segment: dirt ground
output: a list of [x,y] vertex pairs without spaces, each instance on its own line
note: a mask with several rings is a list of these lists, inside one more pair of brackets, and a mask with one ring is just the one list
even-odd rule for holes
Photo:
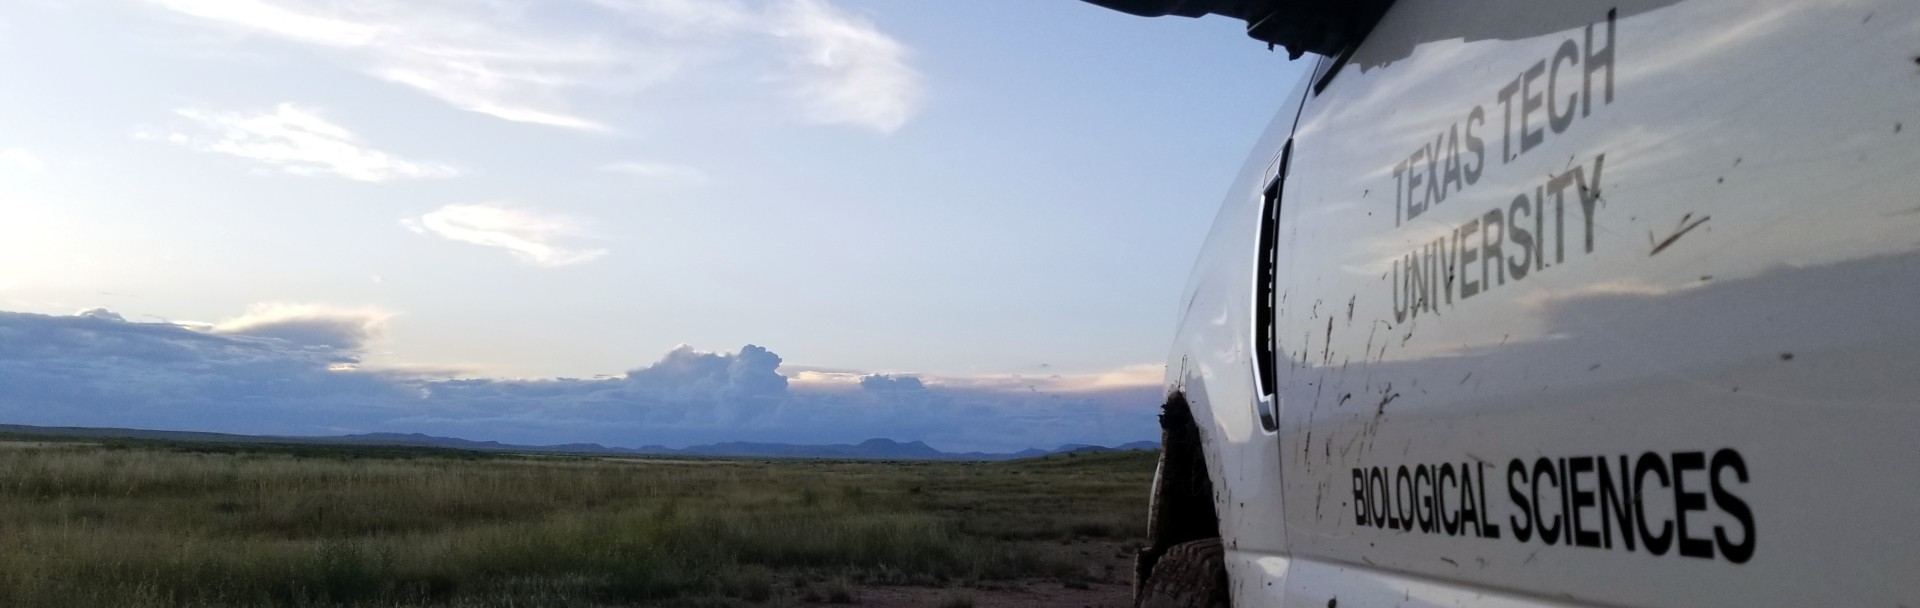
[[978,608],[1132,608],[1131,579],[1132,547],[1125,543],[1095,541],[1074,543],[1068,548],[1087,562],[1087,578],[1071,584],[1053,579],[1033,579],[977,583],[970,588],[947,589],[905,586],[863,586],[858,591],[857,606],[872,608],[960,608],[969,606]]
[[1070,585],[1059,580],[1039,579],[979,583],[967,589],[945,589],[922,587],[861,587],[857,605],[875,608],[907,608],[912,607],[957,608],[968,606],[985,608],[1132,608],[1130,575],[1132,550],[1126,543],[1102,542],[1074,543],[1071,549],[1088,563],[1087,579]]
[[1116,583],[1091,583],[1084,589],[1074,589],[1053,581],[1034,581],[990,589],[948,590],[913,587],[888,587],[861,589],[857,605],[873,608],[892,608],[966,606],[955,598],[971,598],[971,606],[979,608],[1131,608],[1131,585]]

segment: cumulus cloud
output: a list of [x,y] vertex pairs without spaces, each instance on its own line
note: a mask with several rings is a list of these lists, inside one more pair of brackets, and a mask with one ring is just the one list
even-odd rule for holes
[[623,378],[626,382],[667,400],[684,401],[713,397],[774,398],[785,396],[788,379],[777,372],[783,359],[762,347],[749,344],[736,354],[704,352],[682,344],[653,365],[629,371]]
[[328,349],[303,348],[278,339],[214,333],[178,324],[128,322],[116,313],[96,308],[71,317],[0,312],[0,418],[19,423],[202,429],[265,433],[314,431],[337,420],[397,415],[397,410],[378,415],[371,410],[400,406],[406,396],[404,384],[376,374],[337,371],[342,354]]
[[326,120],[315,110],[283,102],[270,112],[224,112],[195,108],[182,109],[175,112],[193,123],[193,130],[171,132],[163,135],[136,134],[142,138],[161,139],[199,151],[225,154],[261,163],[280,173],[304,176],[328,175],[361,181],[380,182],[402,179],[441,178],[456,176],[460,171],[446,164],[406,160],[367,146],[352,132]]
[[541,267],[558,267],[590,261],[606,254],[608,250],[579,248],[560,244],[560,240],[588,236],[583,223],[577,219],[529,210],[498,203],[448,205],[415,219],[404,220],[403,225],[417,233],[437,236],[450,240],[506,250],[521,261]]
[[116,321],[125,321],[124,317],[105,308],[100,307],[86,309],[78,312],[74,316],[82,318]]
[[688,345],[681,345],[651,366],[630,371],[624,377],[624,382],[633,389],[656,400],[678,404],[709,403],[711,408],[707,413],[716,419],[735,423],[755,419],[777,408],[788,395],[788,379],[777,371],[783,359],[763,347],[748,344],[737,353],[716,353],[699,351]]
[[296,0],[150,0],[155,4],[201,23],[311,46],[375,78],[413,89],[462,109],[511,121],[579,130],[607,130],[605,122],[576,108],[597,97],[630,95],[649,88],[685,82],[695,75],[719,72],[708,62],[725,61],[786,81],[808,120],[891,132],[909,119],[919,104],[921,84],[906,47],[865,20],[818,0],[766,0],[749,4],[725,0],[589,0],[531,5],[443,0],[365,0],[348,3],[301,2]]
[[919,376],[866,374],[857,388],[790,382],[777,353],[752,344],[733,352],[707,352],[681,345],[654,362],[616,377],[589,379],[456,379],[395,369],[365,369],[347,365],[378,334],[390,315],[376,311],[280,304],[257,306],[245,314],[208,327],[127,321],[115,312],[95,308],[70,316],[0,312],[0,421],[33,424],[194,429],[244,433],[331,434],[348,431],[415,432],[522,443],[596,442],[611,445],[686,445],[727,441],[842,443],[877,437],[925,441],[947,450],[1011,451],[1073,443],[1113,444],[1155,437],[1159,386],[1074,392],[975,386],[950,379],[922,382]]
[[859,382],[860,387],[865,390],[882,391],[916,391],[925,390],[925,386],[919,378],[912,376],[899,376],[880,374],[875,374],[862,377]]

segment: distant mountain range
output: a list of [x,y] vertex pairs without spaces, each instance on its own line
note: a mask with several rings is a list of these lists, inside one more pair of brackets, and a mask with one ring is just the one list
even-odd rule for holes
[[919,441],[901,442],[877,437],[857,444],[803,444],[732,442],[691,446],[678,449],[652,445],[635,448],[610,447],[591,443],[547,445],[520,445],[432,436],[418,433],[374,433],[331,436],[293,436],[247,435],[202,432],[82,427],[49,427],[22,425],[0,425],[0,434],[13,435],[131,439],[224,443],[254,443],[425,447],[475,451],[554,454],[572,454],[820,459],[983,461],[1009,460],[1069,453],[1090,453],[1160,449],[1157,441],[1139,441],[1111,447],[1071,443],[1052,450],[1030,449],[1010,453],[942,452]]

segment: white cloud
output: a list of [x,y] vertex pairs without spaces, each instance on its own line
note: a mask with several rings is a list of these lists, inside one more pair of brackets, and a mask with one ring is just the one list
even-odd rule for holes
[[572,218],[545,214],[494,203],[448,205],[417,218],[403,221],[403,225],[418,233],[434,235],[454,241],[504,249],[523,262],[546,267],[557,267],[590,261],[607,253],[606,249],[586,249],[564,246],[555,242],[565,238],[588,236],[582,223]]
[[621,161],[600,166],[601,171],[623,174],[645,179],[692,184],[703,184],[709,181],[709,175],[699,168],[680,164],[637,161]]
[[372,25],[306,14],[257,0],[153,0],[164,7],[193,16],[244,26],[302,41],[339,46],[361,46],[374,43],[381,34],[380,28]]
[[387,67],[375,71],[378,76],[389,81],[413,87],[460,108],[510,121],[582,130],[599,131],[608,129],[600,123],[555,109],[541,109],[540,104],[512,101],[519,94],[516,89],[537,89],[540,83],[529,81],[529,75],[514,75],[501,73],[483,63],[463,63],[458,57],[429,57],[419,64]]
[[1079,394],[1148,389],[1156,389],[1164,384],[1165,366],[1160,364],[1134,364],[1099,372],[1058,374],[998,374],[967,376],[952,376],[885,374],[873,375],[849,372],[824,373],[803,371],[796,374],[796,381],[812,385],[829,386],[857,382],[870,388],[876,384],[910,378],[927,386],[961,390],[1013,392],[1038,392],[1054,394]]
[[98,319],[125,322],[124,317],[103,307],[93,307],[76,312],[73,316],[83,318]]
[[667,35],[704,36],[719,32],[734,31],[750,28],[755,17],[752,11],[739,2],[727,0],[593,0],[594,4],[622,13],[648,28]]
[[[210,329],[213,333],[240,336],[277,339],[298,347],[323,348],[358,353],[370,342],[382,336],[392,313],[370,308],[341,308],[315,304],[264,303],[254,305],[243,315],[217,323]],[[105,312],[103,308],[81,313],[83,317],[96,311]]]
[[290,104],[281,104],[270,112],[218,112],[195,108],[178,110],[177,114],[191,120],[198,129],[195,133],[174,132],[164,135],[165,140],[200,151],[226,154],[266,164],[283,173],[305,176],[329,175],[362,181],[379,182],[401,179],[450,177],[459,174],[458,169],[439,163],[410,161],[367,147],[351,132],[322,118],[315,111]]
[[[459,108],[511,121],[582,130],[609,130],[607,124],[576,109],[595,95],[631,96],[643,89],[730,70],[703,65],[710,61],[739,61],[789,85],[787,92],[808,121],[892,132],[912,117],[921,96],[921,76],[910,66],[908,49],[865,19],[838,9],[823,0],[763,0],[752,4],[723,0],[585,0],[535,4],[441,0],[361,0],[346,3],[285,0],[150,0],[161,7],[239,32],[258,34],[321,48],[371,76],[423,92]],[[564,19],[544,19],[549,11],[577,13]],[[617,18],[593,18],[593,8]]]
[[445,378],[462,374],[454,369],[360,366],[358,346],[377,336],[387,316],[377,311],[283,304],[258,306],[240,317],[209,328],[173,323],[131,322],[104,308],[53,316],[0,311],[0,360],[0,419],[26,424],[168,428],[275,434],[330,434],[341,428],[427,433],[523,443],[599,442],[607,445],[688,444],[734,441],[849,443],[876,437],[929,441],[944,449],[978,449],[1003,452],[1071,443],[1116,444],[1155,436],[1160,387],[1070,394],[921,383],[911,376],[868,376],[855,388],[825,388],[790,382],[778,354],[750,344],[733,353],[702,352],[682,345],[654,362],[617,377],[586,379]]
[[28,151],[20,148],[0,149],[0,163],[9,164],[29,172],[39,172],[44,168],[44,164],[39,158]]
[[1164,386],[1166,379],[1166,366],[1162,364],[1151,363],[1129,365],[1116,369],[1098,373],[1086,374],[1072,374],[1049,377],[1049,382],[1053,390],[1068,392],[1081,392],[1125,388],[1158,387]]
[[358,68],[381,79],[414,88],[460,108],[512,121],[588,130],[604,129],[599,123],[570,113],[559,98],[559,90],[593,81],[620,61],[618,53],[589,38],[538,35],[523,28],[499,29],[494,24],[522,22],[499,4],[375,1],[344,3],[307,3],[260,0],[152,0],[160,6],[243,32],[262,34],[343,52]]
[[904,125],[913,114],[921,96],[921,76],[909,64],[907,47],[875,28],[869,21],[844,12],[821,0],[791,0],[786,2],[774,33],[794,44],[798,54],[792,58],[794,72],[794,93],[806,109],[809,118],[820,123],[857,125],[889,133]]

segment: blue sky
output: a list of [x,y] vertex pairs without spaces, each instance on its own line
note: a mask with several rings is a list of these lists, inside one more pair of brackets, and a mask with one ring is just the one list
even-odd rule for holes
[[[719,439],[834,441],[888,435],[957,450],[1148,439],[1181,284],[1228,179],[1303,67],[1245,37],[1237,20],[1139,19],[1073,1],[866,2],[850,0],[353,0],[25,0],[0,7],[0,134],[0,329],[0,422],[142,426],[284,433],[424,431],[488,440],[681,445]],[[921,378],[921,384],[864,382],[872,374]]]

